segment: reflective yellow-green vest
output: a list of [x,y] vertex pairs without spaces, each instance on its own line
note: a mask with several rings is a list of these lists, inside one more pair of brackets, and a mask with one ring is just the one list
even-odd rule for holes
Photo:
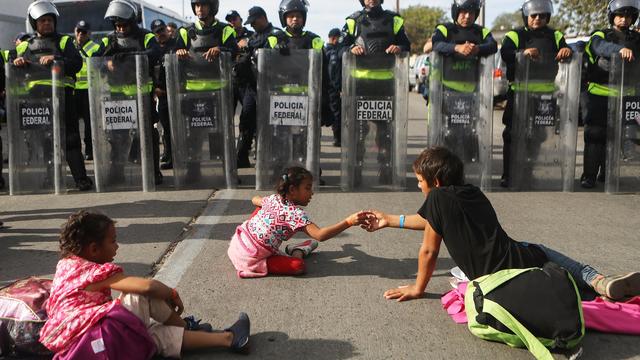
[[99,50],[100,46],[93,41],[89,40],[83,47],[82,45],[82,51],[79,52],[83,58],[83,64],[81,70],[77,73],[76,78],[76,89],[80,90],[84,90],[88,89],[87,70],[87,66],[88,58],[92,57],[94,53],[95,53]]
[[[50,86],[75,88],[75,79],[71,76],[65,76],[63,83],[54,83],[53,80],[35,80],[27,82],[27,90],[29,90],[36,86]],[[16,48],[16,55],[19,57],[23,56],[29,48],[29,41],[22,41]],[[63,53],[68,43],[71,38],[67,35],[61,35],[58,46]]]

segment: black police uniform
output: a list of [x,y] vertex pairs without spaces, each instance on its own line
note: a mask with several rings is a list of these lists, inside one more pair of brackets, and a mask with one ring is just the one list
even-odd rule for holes
[[[4,65],[9,59],[9,55],[8,51],[0,49],[0,65],[3,69],[0,69],[0,92],[5,92],[5,78]],[[0,190],[4,189],[5,185],[5,181],[2,174],[3,166],[3,150],[2,137],[0,137]],[[4,102],[4,98],[0,99],[2,108],[5,108]],[[1,131],[1,124],[0,129]]]
[[84,125],[85,159],[89,160],[93,160],[93,152],[91,128],[91,124],[90,107],[88,89],[87,66],[86,59],[95,56],[100,56],[100,45],[89,39],[86,43],[81,45],[74,41],[76,47],[83,58],[83,66],[77,75],[77,79],[75,93],[76,105],[78,117],[83,119]]
[[[23,57],[29,61],[37,63],[41,57],[53,55],[55,58],[63,60],[65,78],[75,82],[77,72],[81,69],[83,61],[79,53],[73,44],[73,40],[68,35],[62,35],[56,32],[50,35],[41,37],[34,35],[17,47],[15,57]],[[87,176],[81,149],[82,145],[79,130],[79,120],[77,116],[74,95],[74,88],[65,83],[65,118],[66,160],[77,187],[81,190],[88,190],[92,188],[92,182]],[[50,94],[50,88],[46,86],[37,86],[31,91],[42,91]]]
[[[358,11],[347,17],[340,45],[344,51],[348,51],[355,46],[360,46],[364,49],[365,59],[367,55],[384,54],[389,46],[396,45],[403,51],[409,51],[411,45],[403,26],[404,20],[396,13],[382,9],[381,5],[371,9]],[[390,143],[384,139],[388,132],[388,126],[386,122],[375,121],[376,129],[376,144],[379,148],[378,157],[378,162],[382,165],[379,177],[380,183],[385,184],[390,183],[392,171],[390,166],[383,165],[390,163],[391,157]],[[387,96],[389,89],[395,88],[394,80],[381,80],[362,78],[357,80],[358,86],[366,91],[369,96]],[[364,141],[369,131],[369,124],[361,120],[358,124],[358,150],[356,156],[358,163],[363,159],[365,150]],[[356,184],[360,183],[361,173],[356,173]],[[381,64],[371,64],[373,69]],[[391,57],[388,61],[394,61]]]
[[[501,56],[507,67],[507,79],[511,83],[515,80],[516,66],[516,54],[529,48],[536,48],[540,52],[541,56],[552,54],[557,54],[560,49],[568,47],[563,34],[560,32],[546,26],[535,30],[522,27],[512,30],[506,34],[500,51]],[[510,86],[507,95],[507,103],[502,118],[502,122],[505,127],[502,135],[503,139],[503,173],[501,183],[502,186],[507,186],[510,175],[510,163],[512,148],[512,126],[515,96],[514,91]],[[537,79],[546,79],[553,82],[557,74],[558,67],[555,64],[555,71],[546,64],[541,63],[538,67],[532,64],[529,74]]]
[[597,176],[600,181],[604,181],[607,137],[608,99],[611,91],[608,87],[609,81],[610,58],[612,54],[617,53],[623,48],[631,49],[636,57],[640,54],[640,33],[632,30],[619,31],[611,28],[594,32],[585,50],[589,58],[587,71],[588,87],[588,98],[587,109],[584,119],[584,139],[585,143],[584,158],[584,171],[581,179],[583,183],[588,182],[587,187],[593,187]]
[[328,97],[331,114],[331,124],[334,137],[334,146],[340,146],[341,142],[341,97],[340,95],[342,87],[342,64],[341,57],[342,53],[338,44],[325,44],[325,56],[327,60],[327,66],[328,82],[329,86],[328,91]]
[[241,96],[242,110],[240,117],[239,131],[240,133],[237,145],[238,168],[245,168],[250,166],[249,159],[249,154],[256,131],[257,101],[256,97],[257,85],[256,75],[257,49],[263,49],[270,48],[268,38],[271,36],[276,36],[283,31],[269,23],[262,31],[256,32],[250,37],[247,52],[243,52],[239,57],[235,65],[234,70],[235,75],[238,82]]
[[[143,54],[148,57],[149,71],[152,78],[155,65],[159,62],[162,55],[162,51],[158,45],[154,34],[147,30],[140,28],[135,24],[131,24],[131,31],[125,36],[120,36],[114,31],[102,40],[100,52],[105,57],[113,57],[117,58],[124,55]],[[162,183],[162,175],[160,171],[159,160],[159,134],[152,121],[145,121],[149,131],[152,135],[152,142],[153,162],[155,181],[157,185]],[[120,82],[120,85],[128,85],[136,79],[123,78],[119,79],[117,76],[118,72],[116,68],[111,81]],[[139,155],[139,144],[132,144],[129,156],[132,159],[137,159]],[[124,176],[123,169],[113,169],[114,181],[117,181],[119,176]],[[126,154],[115,154],[111,153],[112,159]],[[117,60],[114,64],[117,68]],[[153,117],[151,113],[148,116]],[[113,136],[119,136],[117,133]],[[123,163],[119,161],[116,163]]]
[[164,146],[164,152],[162,156],[161,161],[168,163],[161,165],[162,169],[168,169],[172,168],[172,154],[171,135],[169,109],[167,95],[166,73],[164,65],[164,55],[174,53],[177,45],[177,38],[169,38],[165,44],[157,43],[162,52],[162,56],[157,64],[154,68],[154,78],[155,88],[160,90],[160,94],[156,93],[157,103],[157,109],[154,113],[155,117],[154,123],[159,121],[162,125],[163,131],[162,137]]

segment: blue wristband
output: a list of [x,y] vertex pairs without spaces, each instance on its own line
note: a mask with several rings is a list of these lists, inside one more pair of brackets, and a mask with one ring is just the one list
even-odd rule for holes
[[405,216],[406,215],[400,215],[399,220],[399,228],[404,228]]

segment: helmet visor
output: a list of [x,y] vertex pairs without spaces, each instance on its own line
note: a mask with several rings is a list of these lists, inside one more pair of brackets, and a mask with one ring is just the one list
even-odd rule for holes
[[528,16],[538,14],[553,14],[553,3],[549,0],[532,0],[525,2],[522,8],[522,11],[525,16]]

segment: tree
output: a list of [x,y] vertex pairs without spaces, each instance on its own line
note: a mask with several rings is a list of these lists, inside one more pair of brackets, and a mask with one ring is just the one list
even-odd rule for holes
[[415,5],[401,10],[401,14],[405,21],[404,26],[407,34],[411,42],[411,53],[422,53],[423,46],[433,33],[437,24],[445,22],[445,14],[444,10],[440,8],[419,5]]
[[578,36],[583,36],[591,34],[595,30],[608,27],[607,7],[608,1],[596,0],[553,0],[557,8],[556,14],[552,19],[552,26],[554,25],[569,35]]
[[491,30],[492,32],[499,31],[508,31],[515,28],[522,26],[522,19],[521,10],[515,10],[517,11],[503,13],[497,16],[493,22]]

